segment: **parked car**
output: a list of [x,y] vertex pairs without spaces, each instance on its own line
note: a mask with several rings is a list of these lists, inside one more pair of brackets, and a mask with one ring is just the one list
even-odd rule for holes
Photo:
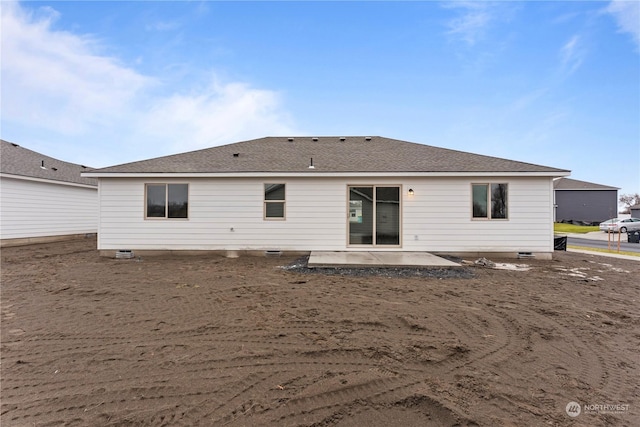
[[624,219],[614,218],[603,222],[599,224],[599,230],[606,232],[620,232],[624,233],[629,231],[633,231],[640,230],[640,218],[630,218]]

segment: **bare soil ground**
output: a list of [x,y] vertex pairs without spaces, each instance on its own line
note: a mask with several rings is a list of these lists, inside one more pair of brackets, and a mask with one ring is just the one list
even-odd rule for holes
[[[99,258],[93,239],[2,249],[1,280],[1,425],[6,426],[172,426],[179,425],[252,426],[256,425],[349,426],[545,426],[640,426],[640,263],[592,255],[557,252],[554,261],[528,260],[529,272],[467,267],[463,274],[438,277],[403,275],[398,272],[385,275],[304,273],[304,269],[282,269],[294,262],[293,258],[166,256],[127,260]],[[585,406],[577,417],[568,417],[565,408],[571,400]]]

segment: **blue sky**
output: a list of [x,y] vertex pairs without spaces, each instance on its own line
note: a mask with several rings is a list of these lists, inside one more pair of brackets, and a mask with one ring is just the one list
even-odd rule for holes
[[574,178],[622,188],[621,193],[640,193],[640,1],[503,2],[351,2],[83,1],[1,1],[1,138],[66,161],[101,167],[265,136],[284,135],[377,135],[573,170]]

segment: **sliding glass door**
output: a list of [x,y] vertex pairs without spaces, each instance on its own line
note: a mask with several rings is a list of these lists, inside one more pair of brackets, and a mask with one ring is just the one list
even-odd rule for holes
[[349,233],[348,239],[349,245],[369,245],[400,246],[400,186],[349,186],[349,209],[348,213]]

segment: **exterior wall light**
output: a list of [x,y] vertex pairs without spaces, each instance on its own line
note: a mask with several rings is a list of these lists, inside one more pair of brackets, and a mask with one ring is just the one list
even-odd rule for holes
[[414,194],[414,190],[413,189],[409,189],[408,191],[408,195],[411,196],[415,195]]

